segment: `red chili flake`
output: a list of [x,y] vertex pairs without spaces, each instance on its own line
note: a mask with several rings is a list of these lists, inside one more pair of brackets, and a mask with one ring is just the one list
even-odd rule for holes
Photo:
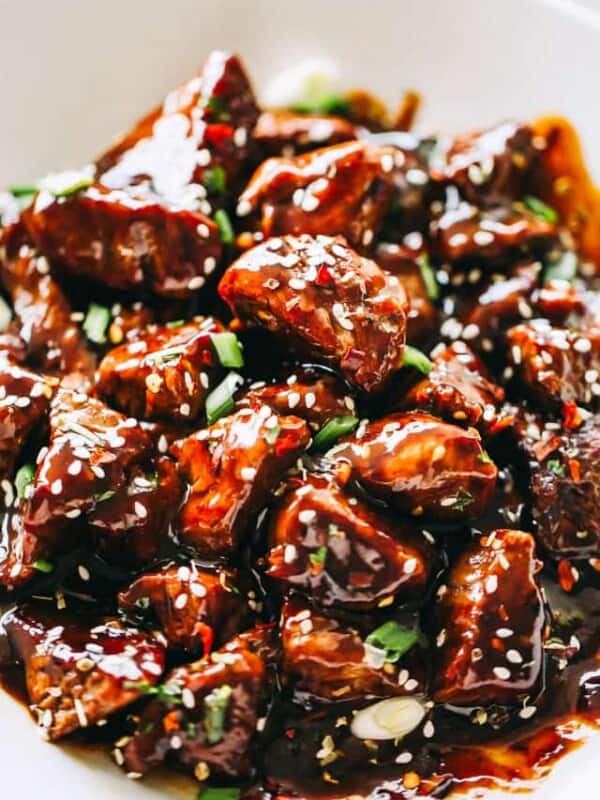
[[505,622],[509,620],[510,616],[506,610],[504,604],[501,604],[498,608],[498,616]]
[[214,640],[213,629],[208,625],[201,622],[197,622],[194,631],[195,635],[199,635],[203,643],[203,653],[206,655],[211,652]]
[[561,559],[558,564],[558,571],[559,583],[561,587],[565,592],[570,593],[573,589],[577,580],[577,575],[574,571],[568,559]]
[[171,733],[180,730],[181,726],[179,720],[179,711],[176,710],[172,710],[164,716],[162,723],[164,729],[166,733]]
[[289,729],[285,731],[285,733],[286,737],[290,739],[294,739],[296,734],[296,730],[294,729]]
[[581,411],[575,402],[570,402],[568,403],[564,403],[562,409],[564,427],[570,430],[573,430],[579,428],[583,421]]
[[333,281],[333,277],[331,273],[327,267],[324,265],[319,268],[315,281],[314,281],[316,285],[321,286],[331,285]]
[[492,648],[499,651],[503,651],[505,650],[505,646],[503,642],[498,638],[495,637],[491,639],[491,644]]
[[222,145],[232,138],[234,134],[234,130],[232,126],[222,123],[208,124],[205,131],[205,143],[218,147]]
[[236,317],[237,318],[232,319],[228,327],[231,332],[238,332],[242,330],[244,326],[242,320]]
[[547,438],[542,439],[534,444],[532,448],[539,462],[543,462],[549,454],[559,449],[562,443],[561,437],[557,435],[554,435]]
[[570,473],[571,477],[574,482],[579,482],[581,478],[580,465],[579,461],[576,459],[570,459],[568,463]]

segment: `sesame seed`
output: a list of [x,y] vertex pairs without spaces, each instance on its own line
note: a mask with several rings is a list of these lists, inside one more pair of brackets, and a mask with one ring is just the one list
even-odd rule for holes
[[151,393],[155,394],[159,392],[163,381],[161,377],[156,374],[152,373],[147,375],[145,380],[145,384],[148,389]]
[[426,738],[432,738],[435,732],[435,728],[433,722],[429,719],[425,724],[423,728],[423,736]]
[[158,441],[158,449],[160,453],[166,453],[166,452],[168,448],[168,443],[166,438],[164,434],[161,434]]
[[197,233],[203,238],[209,238],[210,234],[210,230],[208,226],[204,223],[200,223],[197,227]]
[[179,410],[182,416],[189,416],[191,412],[191,408],[189,403],[182,403],[179,408]]
[[474,242],[478,245],[484,247],[490,244],[494,241],[494,234],[489,231],[479,230],[474,233],[473,238]]
[[183,705],[189,709],[193,709],[196,704],[195,697],[192,691],[188,688],[183,688],[181,696]]
[[317,515],[316,511],[312,509],[305,509],[300,512],[298,516],[299,521],[304,525],[308,525],[312,523],[316,519]]
[[580,338],[573,344],[573,348],[580,353],[584,353],[588,352],[592,349],[592,345],[590,340],[586,338]]
[[408,692],[413,691],[418,687],[418,682],[415,678],[411,678],[405,683],[404,687]]
[[506,628],[498,628],[496,631],[496,635],[500,638],[509,638],[510,636],[514,635],[514,631],[512,629]]
[[217,263],[216,260],[213,256],[209,256],[204,260],[203,269],[205,275],[211,275],[215,268]]
[[211,154],[209,150],[204,148],[197,152],[196,157],[196,162],[199,166],[203,167],[208,165],[211,161]]
[[524,706],[519,712],[519,717],[525,720],[530,719],[537,711],[537,706]]
[[246,200],[241,200],[238,204],[236,209],[236,213],[239,217],[243,217],[248,215],[252,212],[252,207],[250,203]]
[[234,131],[233,140],[236,147],[241,148],[245,146],[247,142],[247,131],[244,127],[239,127]]
[[486,578],[485,584],[485,590],[487,594],[492,594],[497,591],[498,585],[498,579],[496,575],[491,575]]
[[302,634],[306,635],[310,633],[313,629],[313,622],[309,619],[305,619],[300,622],[299,628]]
[[51,484],[50,488],[50,492],[54,495],[58,495],[61,494],[63,487],[62,481],[61,479],[57,479]]
[[138,501],[137,500],[134,504],[134,510],[137,516],[145,519],[148,515],[148,511],[145,505]]
[[307,409],[308,409],[312,408],[315,404],[316,400],[316,395],[312,392],[308,392],[305,397],[305,405]]
[[81,579],[86,582],[90,580],[91,576],[89,570],[83,565],[79,565],[78,568],[78,573]]
[[399,764],[406,764],[410,762],[413,758],[412,752],[404,751],[396,757],[395,762]]
[[410,558],[404,563],[403,570],[404,574],[412,574],[416,570],[417,566],[417,558]]
[[201,289],[205,282],[204,276],[194,276],[188,283],[188,288],[191,290]]
[[241,476],[244,481],[251,481],[255,478],[257,471],[254,467],[245,467],[241,469]]
[[183,593],[178,595],[174,603],[174,607],[179,610],[183,609],[187,605],[188,599],[188,594]]
[[82,467],[82,462],[79,460],[74,460],[69,466],[67,471],[70,475],[74,476],[78,475],[81,471]]
[[289,393],[288,398],[288,407],[291,409],[295,408],[299,403],[301,399],[301,395],[299,393],[294,391]]
[[284,563],[293,563],[297,556],[297,550],[295,546],[291,544],[287,544],[284,549]]
[[500,680],[505,681],[510,679],[511,672],[507,668],[503,667],[495,667],[493,670],[494,675]]
[[506,654],[506,657],[509,662],[515,664],[519,664],[523,662],[523,659],[521,655],[517,650],[513,649],[509,649]]

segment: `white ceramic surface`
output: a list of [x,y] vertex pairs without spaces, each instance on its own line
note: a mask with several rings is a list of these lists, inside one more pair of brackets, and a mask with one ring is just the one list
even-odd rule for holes
[[[0,0],[0,71],[2,114],[0,125],[0,186],[33,178],[54,169],[84,164],[142,113],[162,98],[166,91],[195,72],[211,48],[234,48],[241,53],[259,90],[275,74],[303,59],[327,57],[337,64],[344,85],[369,87],[395,103],[407,87],[419,90],[427,98],[420,119],[424,128],[455,130],[509,116],[527,116],[556,111],[570,116],[582,131],[589,160],[600,177],[600,109],[596,89],[600,62],[600,15],[567,0],[313,0],[162,0]],[[0,796],[28,800],[70,798],[135,800],[195,798],[195,788],[185,780],[155,778],[142,784],[125,780],[104,753],[83,754],[74,747],[54,747],[41,741],[23,709],[0,692]],[[589,800],[598,797],[600,777],[600,737],[565,760],[534,796],[540,800],[562,800],[570,795]],[[486,800],[504,795],[486,793]]]

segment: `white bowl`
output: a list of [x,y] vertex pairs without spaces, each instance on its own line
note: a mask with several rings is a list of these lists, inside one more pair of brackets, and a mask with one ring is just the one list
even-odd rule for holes
[[[299,3],[282,0],[108,0],[92,3],[73,0],[2,2],[0,6],[0,66],[3,112],[0,128],[0,185],[28,181],[51,170],[84,164],[169,90],[195,72],[211,48],[235,49],[241,54],[259,90],[284,69],[306,58],[327,58],[337,65],[344,85],[368,87],[395,104],[406,88],[419,90],[426,97],[420,120],[424,128],[458,130],[504,118],[558,112],[570,117],[581,130],[593,171],[600,176],[600,108],[595,95],[600,63],[600,18],[570,2],[554,0],[367,0],[303,0]],[[2,796],[59,800],[69,797],[130,800],[195,798],[194,786],[184,778],[155,776],[144,783],[127,781],[103,752],[82,751],[72,745],[54,746],[41,742],[25,710],[0,691],[0,768]],[[598,736],[557,766],[552,776],[531,795],[540,800],[557,800],[578,795],[584,800],[597,796],[600,777],[600,740]],[[486,800],[513,795],[487,792]]]

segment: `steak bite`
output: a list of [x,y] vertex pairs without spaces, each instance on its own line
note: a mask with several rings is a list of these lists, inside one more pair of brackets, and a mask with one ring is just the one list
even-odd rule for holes
[[203,409],[206,397],[223,371],[211,341],[211,335],[224,331],[222,324],[209,317],[177,327],[151,326],[130,341],[109,351],[100,364],[98,374],[98,391],[105,400],[129,415],[151,421],[161,420],[188,423],[197,417]]
[[392,176],[396,163],[396,156],[404,162],[404,154],[391,147],[377,147],[361,141],[351,141],[290,158],[271,158],[262,163],[241,195],[237,210],[238,215],[257,214],[260,231],[266,236],[310,234],[343,235],[355,247],[368,247],[382,224],[394,191]]
[[80,328],[72,319],[72,310],[61,287],[49,271],[49,263],[31,243],[21,224],[5,230],[1,241],[6,250],[5,258],[0,262],[0,281],[11,298],[15,316],[14,324],[25,344],[28,359],[34,367],[46,372],[69,377],[66,384],[78,389],[91,380],[96,366],[95,356],[89,349]]
[[596,405],[599,397],[592,392],[592,386],[600,369],[600,325],[581,332],[553,326],[546,320],[537,319],[528,323],[515,326],[507,332],[508,357],[528,392],[540,407],[549,410],[559,410],[562,404],[571,403]]
[[436,348],[431,372],[408,391],[399,404],[400,409],[418,408],[439,416],[446,420],[475,427],[485,436],[497,433],[511,423],[512,418],[502,412],[500,407],[504,399],[504,390],[489,380],[487,372],[482,362],[464,342],[458,341],[446,347]]
[[283,604],[281,624],[282,648],[282,668],[286,682],[293,682],[296,690],[322,701],[345,701],[369,696],[382,697],[394,695],[421,694],[425,689],[425,675],[423,659],[414,646],[418,639],[413,619],[408,617],[407,626],[394,622],[386,623],[410,645],[405,655],[370,644],[368,633],[375,634],[384,626],[377,628],[369,617],[357,616],[352,623],[339,620],[313,607],[306,601],[293,595]]
[[96,549],[107,561],[133,567],[140,567],[156,558],[167,535],[169,524],[175,514],[181,498],[181,487],[175,464],[169,458],[159,457],[154,464],[132,466],[128,473],[126,482],[111,496],[98,503],[88,514],[88,523],[95,540]]
[[433,552],[428,540],[412,526],[372,511],[362,502],[345,495],[334,480],[324,475],[309,475],[305,481],[293,480],[290,489],[281,499],[270,521],[270,549],[268,555],[268,574],[291,587],[304,591],[321,604],[363,610],[389,605],[397,599],[418,599],[423,593],[432,568]]
[[5,352],[0,352],[0,480],[12,477],[21,451],[30,434],[46,419],[50,406],[50,401],[56,390],[57,381],[35,373],[13,361]]
[[24,518],[25,530],[43,539],[52,540],[83,514],[89,513],[98,505],[114,496],[127,483],[129,470],[134,464],[142,462],[147,458],[151,445],[150,439],[136,421],[110,409],[98,400],[69,391],[61,391],[53,401],[50,416],[50,441],[38,463]]
[[24,665],[27,692],[40,728],[48,739],[57,740],[80,728],[90,727],[104,720],[111,714],[135,701],[141,694],[140,686],[156,684],[164,669],[164,647],[149,634],[125,627],[116,619],[100,619],[92,626],[65,615],[32,606],[23,606],[4,615],[2,622],[13,648]]
[[276,413],[283,415],[291,413],[305,420],[313,430],[319,429],[334,417],[344,417],[356,412],[355,402],[340,379],[331,374],[316,371],[302,370],[288,377],[287,382],[254,386],[236,405],[240,408],[266,404]]
[[218,290],[236,316],[267,328],[301,352],[339,369],[346,379],[360,389],[370,392],[379,391],[401,366],[408,306],[406,295],[397,278],[382,271],[374,262],[360,256],[341,238],[302,235],[272,239],[246,253],[227,269]]
[[450,521],[480,516],[493,496],[496,483],[497,469],[483,450],[479,434],[472,427],[466,430],[419,411],[395,413],[360,427],[353,436],[347,438],[330,451],[329,459],[338,465],[342,473],[348,470],[350,478],[370,494],[387,502],[392,508],[429,519]]
[[320,114],[307,114],[278,109],[263,111],[259,116],[253,133],[253,137],[263,157],[278,156],[288,157],[321,147],[327,147],[357,138],[359,127],[349,120],[342,117]]
[[177,459],[180,473],[190,485],[189,492],[179,514],[177,526],[182,541],[203,556],[213,558],[235,552],[251,517],[265,504],[276,485],[311,439],[306,422],[294,416],[276,416],[267,405],[251,409],[242,409],[174,444],[170,450]]
[[597,418],[590,418],[577,430],[553,436],[543,450],[538,450],[540,458],[532,462],[529,481],[531,510],[536,538],[545,551],[558,558],[567,556],[600,558],[600,429]]
[[116,760],[130,773],[142,775],[163,762],[167,756],[200,780],[205,780],[209,774],[218,777],[245,777],[251,769],[250,748],[255,734],[266,674],[265,664],[248,639],[240,638],[231,641],[227,646],[198,661],[176,668],[169,673],[156,699],[150,701],[143,712],[136,732],[124,745],[122,750],[117,747],[114,753]]
[[444,153],[441,163],[435,164],[431,171],[432,180],[455,184],[469,202],[488,205],[520,198],[526,191],[530,171],[538,157],[537,143],[530,127],[513,121],[506,121],[488,129],[472,131],[453,140]]
[[237,57],[217,51],[210,55],[200,75],[169,94],[161,108],[151,113],[98,161],[95,171],[84,176],[80,192],[68,187],[55,194],[43,189],[24,216],[29,231],[40,250],[67,271],[116,289],[139,289],[145,286],[158,295],[186,298],[202,287],[217,266],[223,249],[217,225],[209,217],[214,205],[206,199],[209,192],[237,191],[252,147],[251,135],[258,113],[250,86]]
[[444,588],[438,605],[440,628],[437,639],[438,653],[433,695],[436,702],[463,705],[499,703],[516,703],[532,692],[541,673],[543,654],[544,605],[535,577],[542,564],[535,559],[535,544],[532,536],[521,531],[499,530],[486,535],[467,549],[452,568],[448,586]]
[[188,564],[167,566],[160,570],[147,573],[136,579],[129,588],[119,594],[119,607],[127,613],[145,615],[146,609],[150,609],[167,641],[169,647],[190,653],[207,655],[215,646],[220,646],[237,633],[243,622],[248,616],[247,606],[240,592],[237,571],[219,568],[215,571],[207,571],[191,560]]

